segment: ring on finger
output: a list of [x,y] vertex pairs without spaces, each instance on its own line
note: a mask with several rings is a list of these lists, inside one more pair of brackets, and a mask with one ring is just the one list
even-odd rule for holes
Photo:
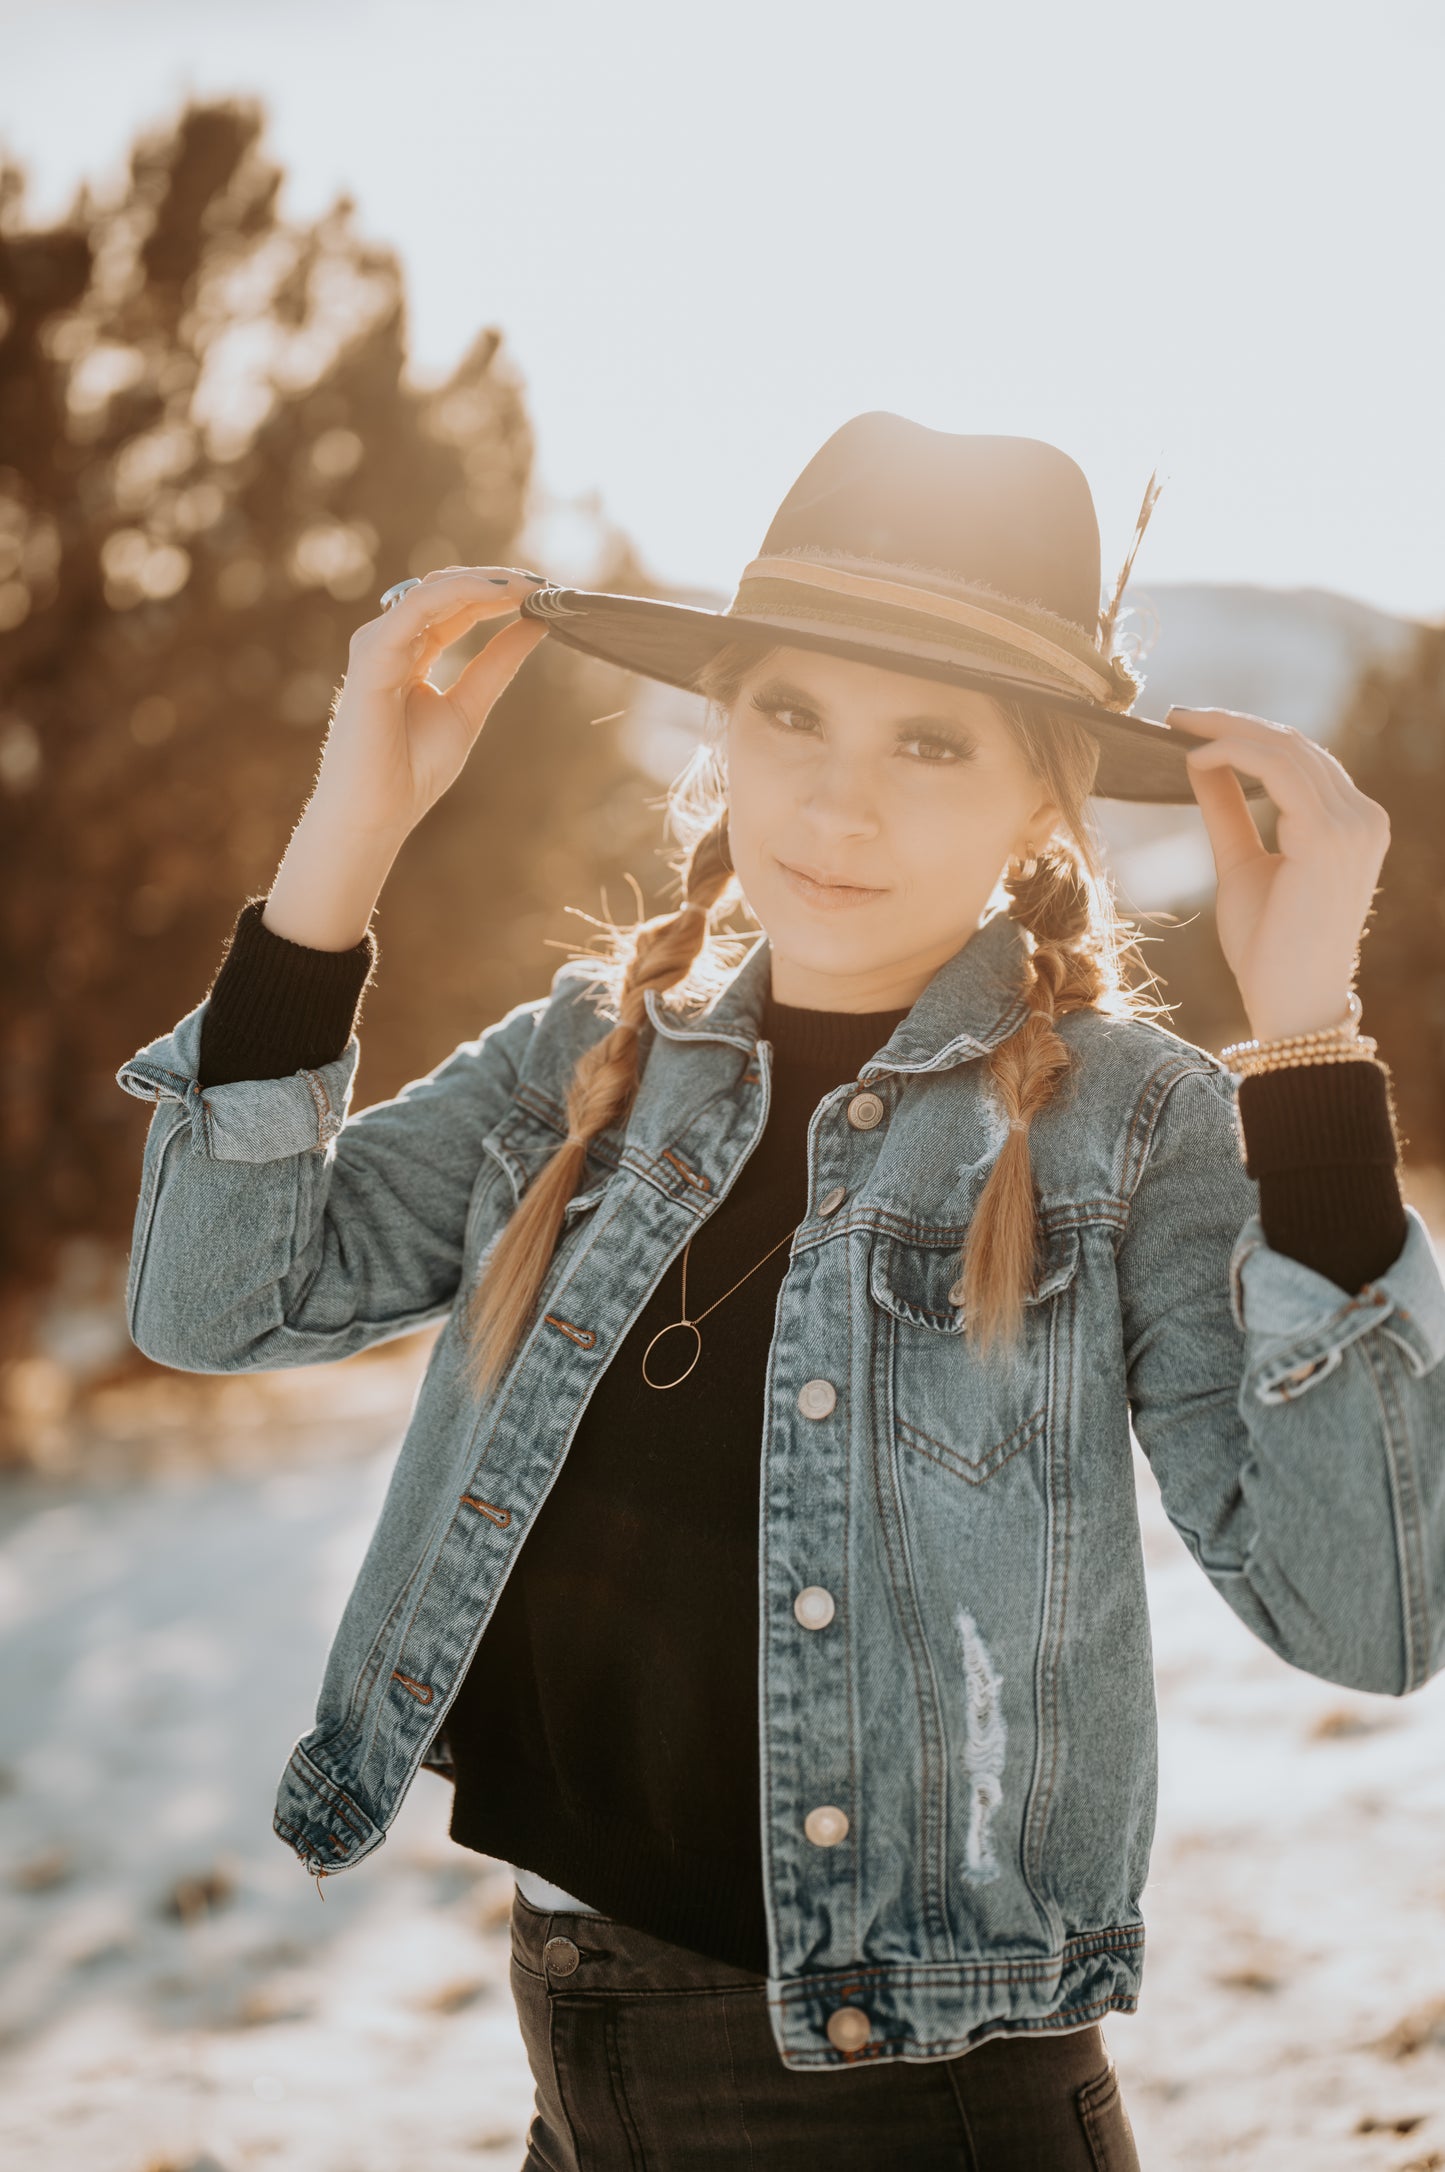
[[380,599],[381,610],[387,611],[400,601],[411,589],[422,584],[420,577],[411,577],[394,584],[383,593]]

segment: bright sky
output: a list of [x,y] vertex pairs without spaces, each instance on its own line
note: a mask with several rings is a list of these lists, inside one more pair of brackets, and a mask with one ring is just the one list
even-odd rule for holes
[[0,141],[30,170],[35,212],[59,212],[78,180],[111,181],[136,130],[168,118],[188,92],[260,94],[273,118],[267,147],[291,173],[285,208],[300,217],[351,191],[368,234],[396,245],[408,265],[416,368],[442,372],[483,323],[499,323],[530,388],[542,486],[565,496],[595,488],[660,578],[729,591],[798,470],[848,415],[881,406],[942,429],[1036,435],[1066,448],[1092,480],[1111,582],[1156,462],[1165,481],[1134,577],[1320,585],[1420,617],[1445,615],[1444,13],[1435,0],[1134,0],[977,6],[972,0],[735,0],[708,9],[679,0],[390,0],[0,0]]

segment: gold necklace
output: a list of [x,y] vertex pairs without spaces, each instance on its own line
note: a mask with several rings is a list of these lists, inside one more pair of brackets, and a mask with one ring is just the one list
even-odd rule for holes
[[[682,1312],[679,1320],[669,1323],[652,1338],[643,1354],[641,1365],[643,1378],[653,1389],[666,1389],[680,1384],[694,1368],[701,1353],[702,1341],[697,1322],[706,1317],[793,1236],[795,1230],[791,1229],[724,1294],[693,1320],[688,1319],[686,1311],[686,1283],[688,1254],[693,1240],[690,1236],[682,1254]],[[646,1369],[651,1350],[659,1340],[681,1326],[695,1334],[696,1346],[691,1362],[673,1381],[659,1383],[651,1381]]]

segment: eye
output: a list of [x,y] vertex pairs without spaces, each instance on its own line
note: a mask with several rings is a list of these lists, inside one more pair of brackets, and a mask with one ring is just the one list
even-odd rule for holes
[[931,748],[942,753],[945,759],[941,762],[929,760],[924,766],[947,766],[954,761],[967,759],[973,750],[964,740],[929,732],[915,735],[910,741],[900,741],[900,743]]
[[[784,716],[805,716],[816,722],[816,713],[796,705],[770,703],[754,695],[751,706],[760,714],[776,724]],[[786,736],[798,736],[782,726]]]

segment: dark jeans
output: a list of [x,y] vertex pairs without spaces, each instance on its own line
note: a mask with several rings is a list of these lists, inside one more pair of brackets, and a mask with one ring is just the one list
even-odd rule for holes
[[511,1983],[537,2095],[523,2172],[856,2172],[1131,2172],[1139,2165],[1115,2070],[1098,2026],[1059,2035],[997,2038],[954,2057],[926,2062],[882,2061],[840,2070],[797,2073],[782,2064],[767,2017],[764,1977],[701,1956],[604,1916],[540,1911],[513,1892]]

